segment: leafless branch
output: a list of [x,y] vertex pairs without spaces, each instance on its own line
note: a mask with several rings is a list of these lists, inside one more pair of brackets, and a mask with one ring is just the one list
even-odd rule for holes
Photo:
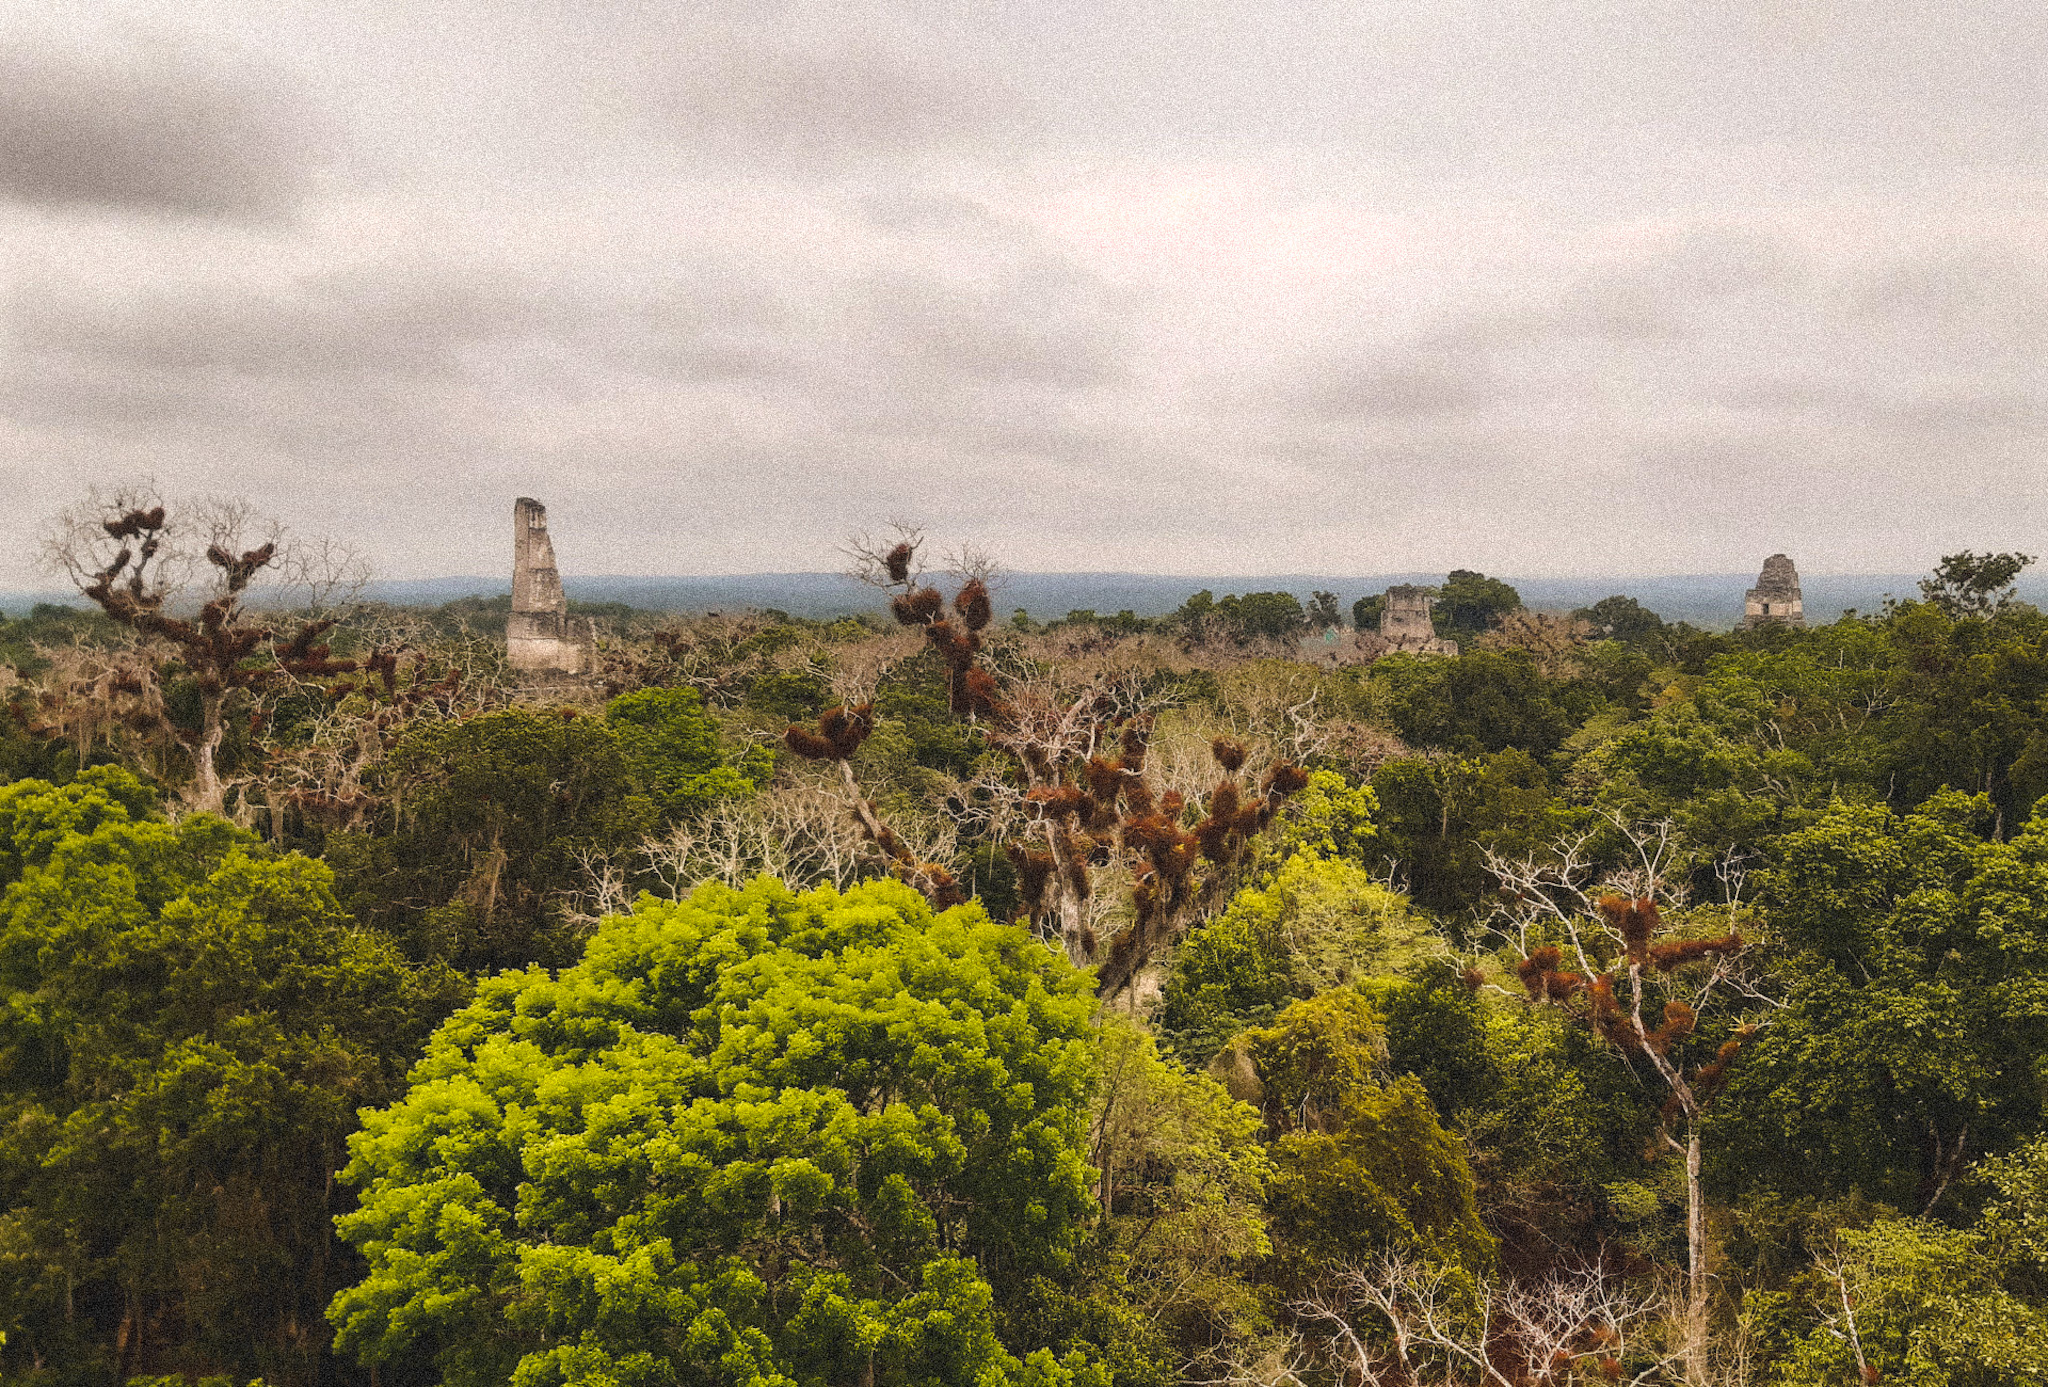
[[880,531],[863,531],[849,538],[839,551],[850,560],[848,575],[867,585],[881,588],[921,586],[928,568],[922,557],[925,536],[922,527],[906,519],[891,519]]
[[[1562,1383],[1568,1374],[1584,1373],[1595,1381],[1624,1381],[1635,1387],[1664,1379],[1685,1353],[1672,1329],[1674,1308],[1666,1294],[1625,1281],[1598,1264],[1535,1278],[1505,1277],[1464,1283],[1446,1267],[1390,1254],[1368,1266],[1343,1273],[1331,1289],[1295,1300],[1290,1311],[1322,1336],[1327,1355],[1355,1381],[1375,1387],[1430,1383],[1450,1387],[1514,1387],[1534,1383]],[[1637,1366],[1632,1377],[1620,1377],[1624,1361]]]

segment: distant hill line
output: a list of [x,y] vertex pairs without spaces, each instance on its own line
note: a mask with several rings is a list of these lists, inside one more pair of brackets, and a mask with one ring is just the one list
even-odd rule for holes
[[[1353,601],[1399,583],[1439,584],[1442,573],[1395,573],[1371,575],[1280,574],[1255,577],[1116,573],[1023,573],[1006,574],[995,597],[1002,616],[1020,607],[1042,621],[1077,610],[1157,616],[1174,611],[1194,592],[1287,591],[1306,601],[1312,591],[1332,591],[1347,614]],[[881,610],[876,592],[841,574],[815,572],[663,577],[602,576],[564,577],[567,595],[578,602],[616,602],[644,610],[686,612],[774,609],[816,619]],[[1743,594],[1757,579],[1752,572],[1645,577],[1521,578],[1501,574],[1533,609],[1568,611],[1616,594],[1633,597],[1668,621],[1687,621],[1706,628],[1726,628],[1741,616]],[[1875,611],[1887,596],[1915,597],[1920,574],[1864,575],[1802,574],[1805,609],[1811,622],[1831,622],[1845,609]],[[364,596],[396,605],[436,606],[465,597],[496,597],[510,592],[509,575],[386,580],[371,583]],[[47,591],[0,593],[0,612],[23,616],[37,601],[79,604],[75,594]],[[2048,606],[2048,578],[2030,578],[2019,585],[2024,599]]]

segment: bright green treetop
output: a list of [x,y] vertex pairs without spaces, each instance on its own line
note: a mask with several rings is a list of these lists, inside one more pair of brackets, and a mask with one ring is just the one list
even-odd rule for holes
[[0,785],[0,888],[19,880],[25,868],[47,862],[56,845],[72,834],[89,833],[103,823],[138,822],[153,815],[157,797],[131,773],[109,765],[86,769],[63,786],[40,780],[22,780]]
[[1325,858],[1362,862],[1376,835],[1373,820],[1379,805],[1370,784],[1349,785],[1343,776],[1331,770],[1310,771],[1307,786],[1292,799],[1288,812],[1276,827],[1272,854],[1281,860],[1306,851]]
[[1267,1018],[1292,1001],[1413,960],[1426,927],[1408,911],[1406,900],[1374,881],[1361,865],[1305,851],[1287,859],[1267,886],[1240,890],[1223,914],[1189,934],[1164,982],[1160,1022],[1183,1053],[1203,1060],[1250,1020]]
[[764,877],[738,893],[715,885],[605,921],[574,969],[500,974],[433,1038],[403,1101],[367,1117],[344,1178],[362,1188],[362,1207],[341,1225],[370,1261],[370,1275],[330,1307],[341,1345],[371,1363],[431,1354],[447,1383],[952,1384],[1093,1381],[1094,1371],[1038,1353],[1021,1365],[995,1337],[992,1289],[1067,1262],[1093,1212],[1084,1128],[1094,1069],[1087,979],[1019,929],[993,924],[976,905],[933,915],[920,895],[893,881],[799,895]]

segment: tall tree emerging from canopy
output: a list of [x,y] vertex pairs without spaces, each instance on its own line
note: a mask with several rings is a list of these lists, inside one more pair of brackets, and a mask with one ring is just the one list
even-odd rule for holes
[[402,1102],[367,1117],[343,1179],[362,1187],[362,1207],[341,1225],[370,1260],[369,1278],[333,1301],[339,1344],[372,1364],[429,1358],[450,1387],[574,1383],[866,1384],[870,1387],[1106,1384],[1098,1371],[1039,1352],[1020,1363],[994,1333],[994,1288],[1057,1270],[1070,1259],[1092,1213],[1085,1126],[1095,1067],[1086,979],[1019,929],[994,924],[974,905],[934,915],[919,894],[892,880],[799,895],[764,877],[738,893],[717,885],[604,922],[575,969],[499,974],[433,1038]]
[[1634,644],[1648,642],[1664,632],[1665,624],[1659,615],[1643,607],[1636,599],[1616,594],[1587,607],[1575,610],[1571,615],[1589,623],[1596,637]]
[[2034,562],[2034,557],[2018,552],[1977,554],[1968,550],[1943,557],[1932,576],[1918,584],[1923,597],[1954,619],[1983,618],[2007,606],[2014,598],[2014,581],[2025,568]]
[[1558,841],[1543,860],[1517,862],[1490,855],[1489,868],[1502,884],[1495,933],[1518,958],[1515,970],[1531,1002],[1560,1008],[1615,1049],[1653,1092],[1661,1092],[1660,1138],[1685,1164],[1688,1264],[1686,1351],[1688,1380],[1707,1382],[1709,1293],[1702,1128],[1707,1108],[1727,1084],[1729,1067],[1756,1031],[1755,1017],[1764,998],[1744,964],[1745,942],[1737,930],[1742,880],[1738,863],[1723,863],[1722,878],[1729,888],[1725,914],[1717,919],[1679,915],[1685,891],[1675,879],[1672,826],[1614,823],[1637,865],[1602,881],[1588,850],[1592,833]]
[[[1097,976],[1103,996],[1115,995],[1191,922],[1218,906],[1241,875],[1253,838],[1308,780],[1298,766],[1281,762],[1250,784],[1245,744],[1220,738],[1211,747],[1222,777],[1199,811],[1176,792],[1155,793],[1144,770],[1152,719],[1099,682],[1063,692],[997,678],[981,659],[993,608],[984,574],[970,569],[950,606],[918,568],[919,537],[911,533],[892,546],[861,545],[864,577],[895,594],[890,605],[897,623],[922,633],[946,666],[950,709],[974,723],[1011,764],[1024,792],[1027,832],[1003,846],[1018,874],[1025,918],[1042,932],[1058,938],[1075,964],[1087,964],[1098,956],[1090,901],[1097,891],[1097,870],[1114,865],[1129,873],[1133,918],[1111,939]],[[813,727],[789,727],[786,744],[800,757],[837,761],[857,816],[896,874],[943,907],[961,896],[950,871],[911,855],[861,791],[850,762],[874,727],[873,706],[829,707]]]
[[[300,586],[309,605],[357,582],[350,556],[288,545],[276,524],[261,520],[244,504],[197,505],[176,516],[151,490],[144,488],[97,495],[61,518],[48,546],[49,556],[106,615],[141,638],[132,659],[107,681],[106,694],[124,701],[129,722],[153,727],[184,752],[192,776],[184,798],[194,811],[220,813],[227,797],[217,760],[232,717],[267,691],[301,680],[340,681],[337,697],[375,676],[388,687],[395,682],[396,658],[392,651],[371,651],[363,659],[335,659],[324,639],[339,618],[318,616],[271,624],[245,606],[254,585],[265,576]],[[183,710],[174,694],[189,682],[193,707]],[[197,610],[181,610],[188,598]]]
[[1433,614],[1440,633],[1467,641],[1490,627],[1502,617],[1522,605],[1518,591],[1507,583],[1472,570],[1452,570],[1439,590]]

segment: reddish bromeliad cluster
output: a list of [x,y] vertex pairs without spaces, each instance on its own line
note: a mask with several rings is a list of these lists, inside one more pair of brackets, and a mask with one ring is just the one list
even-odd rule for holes
[[[1532,1000],[1563,1003],[1584,992],[1589,1000],[1591,1019],[1605,1039],[1626,1051],[1648,1049],[1660,1055],[1695,1028],[1696,1020],[1689,1005],[1679,1001],[1665,1002],[1663,1024],[1645,1032],[1615,995],[1613,970],[1590,975],[1561,969],[1562,950],[1554,944],[1532,948],[1516,965],[1516,972]],[[1745,945],[1737,932],[1721,937],[1652,942],[1663,923],[1654,899],[1607,896],[1596,902],[1600,915],[1622,944],[1630,975],[1638,978],[1643,967],[1665,974],[1703,958],[1738,955]]]
[[[361,694],[374,708],[357,730],[359,741],[385,743],[421,705],[451,706],[461,679],[452,672],[438,682],[401,678],[399,647],[381,646],[354,658],[336,658],[327,636],[339,623],[338,616],[297,617],[284,630],[242,605],[260,574],[287,560],[275,539],[244,549],[231,542],[232,523],[219,525],[203,556],[214,572],[213,594],[189,620],[170,610],[175,587],[163,574],[172,520],[164,506],[116,503],[96,527],[119,548],[82,572],[80,590],[113,621],[159,644],[114,665],[88,689],[45,693],[44,715],[62,721],[65,701],[85,693],[119,701],[121,719],[137,731],[160,733],[183,748],[193,764],[192,807],[221,812],[226,791],[214,762],[239,695],[247,705],[247,728],[252,735],[262,733],[271,712],[265,701],[290,690],[314,692],[331,706]],[[318,784],[288,791],[284,798],[329,821],[341,823],[368,803],[361,795]],[[198,718],[175,717],[163,695],[163,679],[169,671],[189,675],[198,695]]]
[[[1012,756],[1024,786],[1025,838],[1003,845],[1019,882],[1023,919],[1044,933],[1057,933],[1076,963],[1094,962],[1098,951],[1091,907],[1097,870],[1120,862],[1131,875],[1133,920],[1113,937],[1098,974],[1104,996],[1120,991],[1151,957],[1223,894],[1250,853],[1251,841],[1308,779],[1296,765],[1278,764],[1251,786],[1240,778],[1249,754],[1242,743],[1219,738],[1210,749],[1223,774],[1195,823],[1182,794],[1155,792],[1145,773],[1151,720],[1097,691],[1084,691],[1053,721],[1086,725],[1089,735],[1072,742],[1043,736],[980,659],[993,607],[985,581],[969,576],[948,605],[940,591],[913,577],[915,545],[905,541],[878,558],[883,583],[899,589],[890,606],[897,623],[921,631],[946,670],[949,708],[983,728],[991,746]],[[962,899],[958,882],[943,865],[918,860],[886,826],[858,786],[849,762],[875,726],[873,705],[828,708],[814,727],[791,726],[784,735],[789,750],[809,760],[838,762],[862,827],[898,876],[918,886],[939,906]]]
[[[1641,1017],[1643,971],[1669,974],[1685,965],[1710,958],[1732,958],[1744,951],[1744,940],[1733,930],[1724,936],[1655,942],[1663,923],[1654,899],[1607,896],[1595,903],[1603,921],[1621,943],[1631,992],[1628,1001],[1617,995],[1614,969],[1588,975],[1560,969],[1562,950],[1553,944],[1530,949],[1515,970],[1532,1000],[1565,1003],[1582,992],[1587,999],[1586,1018],[1598,1034],[1617,1049],[1665,1060],[1673,1046],[1694,1032],[1699,1022],[1692,1006],[1681,1000],[1665,1000],[1659,1025],[1647,1029]],[[1676,1085],[1665,1116],[1667,1122],[1686,1116],[1682,1109],[1703,1107],[1724,1082],[1727,1067],[1754,1031],[1744,1026],[1718,1048],[1715,1058],[1695,1071],[1686,1083]]]

